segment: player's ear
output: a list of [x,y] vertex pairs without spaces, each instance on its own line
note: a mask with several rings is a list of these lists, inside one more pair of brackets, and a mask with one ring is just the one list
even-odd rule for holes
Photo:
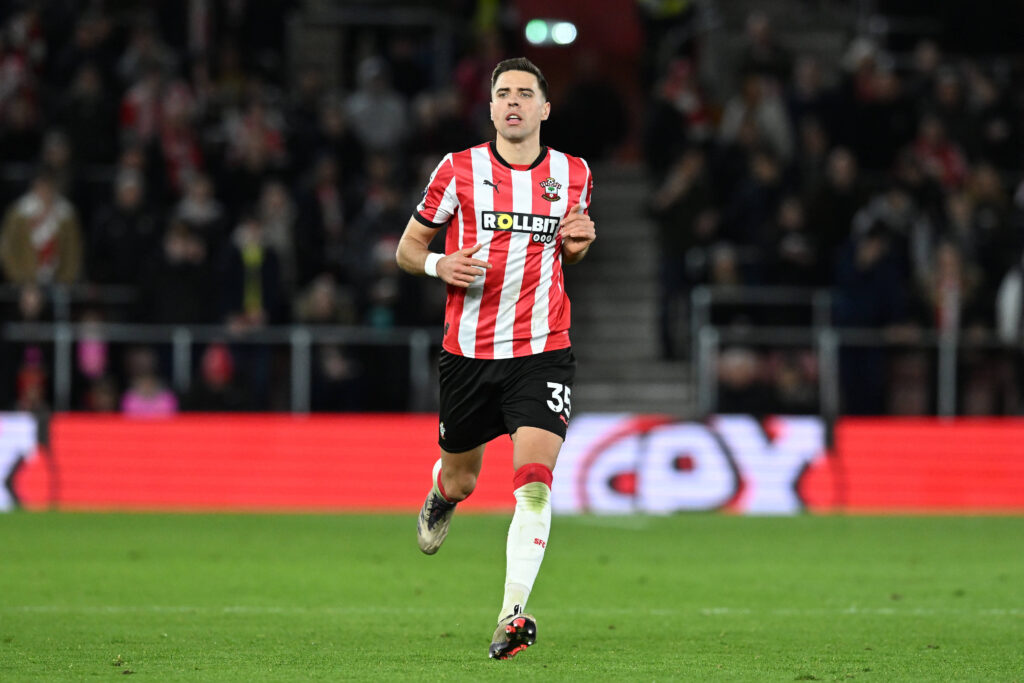
[[551,107],[550,101],[546,101],[542,107],[542,111],[541,120],[547,120],[549,116]]

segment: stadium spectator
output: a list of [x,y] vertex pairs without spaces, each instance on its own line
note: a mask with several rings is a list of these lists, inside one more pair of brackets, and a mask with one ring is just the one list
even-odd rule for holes
[[340,282],[347,283],[352,280],[346,264],[347,252],[347,202],[342,190],[336,162],[330,156],[323,156],[317,162],[312,173],[309,186],[301,192],[298,202],[298,221],[296,225],[295,244],[297,264],[297,284],[303,287],[322,273],[330,273]]
[[785,101],[792,128],[799,131],[802,122],[809,118],[818,121],[827,130],[834,114],[834,97],[825,86],[821,63],[816,57],[809,55],[800,55],[794,65],[792,78],[785,90]]
[[84,410],[97,413],[115,413],[120,412],[120,397],[115,380],[107,375],[91,381],[85,392],[82,405]]
[[764,281],[769,285],[809,288],[820,286],[825,278],[825,265],[817,238],[807,224],[804,206],[799,198],[791,195],[781,200],[775,221],[767,227],[762,254]]
[[358,69],[358,87],[346,100],[347,112],[355,134],[365,148],[370,152],[391,153],[399,151],[410,133],[410,123],[406,103],[400,94],[393,89],[387,63],[379,57],[368,57],[361,62]]
[[83,252],[82,237],[75,208],[59,191],[55,177],[47,170],[37,174],[28,192],[19,198],[7,211],[0,229],[0,257],[6,278],[16,284],[49,284],[53,283],[68,284],[78,280],[82,270]]
[[243,212],[251,211],[263,185],[267,182],[281,177],[286,169],[286,151],[282,132],[283,120],[281,112],[267,107],[257,94],[242,113],[228,114],[228,123],[225,128],[228,141],[226,158],[217,182],[217,187],[230,215],[239,217]]
[[1024,349],[1024,257],[1021,257],[1007,272],[1001,280],[995,301],[996,329],[1000,339],[1004,344],[1011,345]]
[[[281,268],[276,252],[268,247],[262,224],[255,215],[246,215],[234,230],[221,267],[221,288],[223,320],[233,338],[242,339],[248,334],[284,320],[286,300],[281,279]],[[241,341],[232,345],[232,354],[252,393],[253,404],[260,410],[270,406],[270,373],[271,355],[269,346],[258,344],[247,344]]]
[[265,183],[260,191],[257,213],[257,218],[262,226],[267,246],[275,252],[281,268],[281,279],[286,295],[290,298],[296,287],[297,269],[294,238],[296,217],[296,209],[286,185],[279,180],[272,180]]
[[770,354],[766,369],[772,389],[772,413],[786,415],[811,414],[820,413],[817,391],[817,381],[818,371],[816,354],[809,352],[790,351]]
[[788,168],[785,183],[787,187],[793,188],[802,195],[815,187],[825,173],[830,145],[827,130],[817,118],[808,116],[802,120],[796,131],[798,137],[795,158]]
[[437,157],[450,149],[462,149],[472,145],[476,138],[472,136],[466,120],[462,117],[458,91],[453,88],[449,88],[439,93],[420,93],[413,103],[414,132],[409,147],[410,154],[415,158],[428,160],[432,165]]
[[[362,381],[365,375],[364,366],[353,351],[339,344],[319,344],[313,348],[313,365],[311,393],[311,410],[316,411],[354,411],[366,408],[366,389]],[[296,322],[315,325],[339,325],[354,324],[358,318],[353,294],[348,288],[340,287],[329,274],[323,274],[315,279],[296,301]]]
[[119,114],[119,126],[122,137],[128,137],[143,144],[150,144],[158,137],[161,120],[165,76],[163,68],[160,64],[149,62],[140,67],[140,72],[132,81],[121,100]]
[[49,61],[46,78],[53,84],[60,87],[66,87],[75,81],[82,68],[87,66],[96,69],[103,84],[110,89],[114,84],[118,53],[111,18],[93,7],[83,12],[75,22],[70,41],[59,47],[54,45],[53,56]]
[[715,207],[705,153],[699,148],[690,148],[675,164],[661,186],[656,189],[649,203],[649,210],[657,225],[659,264],[659,335],[661,354],[665,360],[677,357],[678,347],[677,321],[681,318],[682,304],[692,286],[703,280],[708,258],[706,251],[719,237],[717,233],[718,221],[709,220],[707,214]]
[[162,95],[159,130],[159,150],[166,168],[165,173],[168,184],[173,193],[180,196],[189,177],[204,168],[204,158],[198,134],[192,123],[194,112],[194,100],[187,84],[183,81],[177,80],[167,86]]
[[238,331],[260,327],[280,321],[284,316],[285,297],[282,286],[280,261],[276,252],[268,245],[263,225],[255,215],[246,215],[235,229],[223,263],[223,307],[229,327]]
[[26,93],[16,92],[0,104],[0,141],[2,145],[4,159],[9,162],[31,163],[37,160],[43,135],[40,113],[37,106]]
[[834,283],[834,269],[841,248],[849,237],[854,216],[866,204],[867,194],[856,160],[847,148],[835,146],[827,157],[825,170],[817,184],[808,191],[806,199],[807,221],[819,242],[829,284]]
[[128,379],[128,386],[121,399],[121,411],[125,416],[145,418],[168,417],[178,413],[178,401],[174,393],[167,388],[158,373],[156,353],[148,347],[137,347],[129,351],[126,357],[126,368]]
[[132,30],[126,46],[121,53],[116,65],[117,76],[124,85],[137,83],[144,75],[161,72],[168,73],[176,67],[176,56],[162,40],[148,19],[141,19]]
[[211,179],[204,173],[196,173],[189,176],[186,182],[184,194],[175,206],[173,214],[175,220],[182,222],[203,240],[208,254],[214,258],[219,256],[228,236],[228,217],[224,207],[218,199]]
[[746,18],[744,41],[741,52],[738,70],[742,73],[751,73],[772,79],[778,83],[784,82],[791,70],[792,58],[788,49],[777,39],[770,17],[764,11],[752,11]]
[[937,71],[934,87],[934,94],[925,105],[942,124],[942,128],[949,138],[961,145],[974,137],[974,133],[962,76],[955,68],[944,66]]
[[[841,255],[838,266],[834,320],[837,325],[854,328],[890,329],[904,325],[909,321],[909,298],[906,275],[900,262],[900,256],[892,245],[895,238],[891,231],[877,223],[850,238]],[[855,415],[880,415],[886,412],[887,390],[887,367],[885,351],[876,347],[845,346],[840,355],[840,380],[843,397],[843,412]]]
[[723,219],[727,235],[735,244],[746,247],[753,247],[761,241],[767,226],[774,217],[783,194],[782,163],[770,149],[761,148],[754,151],[750,157],[748,173],[738,184],[723,212]]
[[746,121],[752,122],[756,129],[759,137],[777,158],[788,163],[794,152],[794,138],[791,123],[781,99],[770,84],[765,82],[764,76],[755,72],[749,72],[743,75],[740,93],[729,100],[726,105],[719,128],[719,135],[723,142],[730,143],[738,139],[741,126]]
[[112,205],[99,211],[89,239],[88,273],[90,281],[102,284],[127,284],[139,287],[143,285],[147,275],[148,260],[154,256],[160,248],[161,232],[157,217],[148,211],[145,204],[145,191],[141,174],[132,170],[123,170],[114,182],[114,201]]
[[78,164],[109,164],[114,161],[117,150],[117,110],[111,102],[111,98],[104,86],[100,70],[93,63],[85,63],[76,71],[70,90],[61,103],[57,112],[57,121],[68,136],[73,155]]
[[215,269],[211,264],[208,250],[204,240],[184,223],[176,220],[170,223],[163,235],[162,248],[147,264],[139,314],[140,319],[154,323],[173,324],[196,323],[213,323],[216,318],[218,303],[210,285],[215,282]]
[[899,270],[901,282],[909,283],[911,277],[927,268],[934,229],[928,219],[918,208],[908,186],[904,183],[894,183],[872,198],[854,217],[852,223],[852,237],[859,245],[861,237],[872,231],[884,230],[887,234],[885,252],[894,259],[893,263]]
[[230,350],[224,343],[214,343],[207,346],[201,357],[199,381],[193,385],[182,399],[182,410],[193,412],[239,412],[254,409],[248,389],[244,385],[243,380],[235,370],[234,363]]
[[669,63],[663,76],[656,86],[646,109],[642,133],[642,146],[645,163],[651,176],[657,184],[665,175],[672,164],[688,146],[703,144],[709,141],[713,132],[710,107],[697,79],[691,60],[677,59]]
[[735,347],[722,352],[718,366],[718,377],[719,381],[717,411],[725,414],[740,413],[760,416],[768,414],[775,409],[772,399],[771,390],[762,375],[762,365],[759,355],[750,349]]
[[[597,55],[588,50],[578,55],[574,61],[574,75],[557,103],[559,115],[546,135],[556,147],[573,150],[577,154],[594,162],[602,161],[613,155],[626,136],[628,116],[624,99],[615,86],[609,82],[600,66]],[[601,102],[599,116],[594,115],[594,102]]]
[[[34,410],[47,410],[51,400],[49,376],[52,365],[52,347],[33,342],[6,341],[1,348],[6,361],[0,364],[0,398],[7,409],[17,409],[23,405]],[[18,288],[16,300],[11,310],[3,310],[5,320],[29,323],[52,322],[53,312],[50,303],[40,286],[34,283],[29,283]]]
[[977,264],[988,281],[986,286],[993,291],[996,283],[1013,264],[1022,247],[1022,234],[1014,229],[1011,216],[1011,202],[1000,175],[993,165],[982,162],[973,166],[967,181],[966,190],[971,206],[971,230],[967,254]]
[[968,126],[969,136],[962,141],[969,156],[976,160],[987,160],[1001,170],[1010,170],[1019,164],[1021,145],[1019,126],[1015,125],[1015,116],[1004,87],[1000,87],[995,78],[984,70],[972,65],[967,71],[967,81],[970,122]]
[[933,178],[947,191],[955,190],[962,186],[967,172],[966,160],[959,146],[947,137],[945,124],[939,116],[927,113],[919,122],[918,135],[913,144],[913,150],[915,155],[927,174]]
[[319,121],[307,146],[296,152],[298,158],[304,159],[302,168],[307,171],[315,168],[321,157],[326,156],[330,157],[336,165],[340,179],[347,183],[357,183],[361,180],[366,161],[366,154],[361,142],[352,130],[343,103],[336,97],[327,95],[322,102],[319,111]]

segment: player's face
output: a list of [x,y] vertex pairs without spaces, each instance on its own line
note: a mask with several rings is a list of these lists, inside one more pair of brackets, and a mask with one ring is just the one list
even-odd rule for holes
[[550,109],[550,103],[545,100],[536,75],[523,71],[507,71],[499,75],[491,94],[490,114],[498,134],[509,141],[518,142],[538,134],[540,122],[547,119]]

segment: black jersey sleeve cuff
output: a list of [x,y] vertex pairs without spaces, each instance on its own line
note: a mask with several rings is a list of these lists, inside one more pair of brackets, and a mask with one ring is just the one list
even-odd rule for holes
[[425,218],[418,212],[413,212],[413,218],[423,225],[430,228],[438,229],[444,227],[448,222],[435,223],[430,221]]

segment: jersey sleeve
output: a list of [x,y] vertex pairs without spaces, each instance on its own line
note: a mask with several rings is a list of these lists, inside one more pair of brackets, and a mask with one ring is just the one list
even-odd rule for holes
[[589,166],[586,161],[581,158],[580,160],[585,170],[585,180],[581,194],[578,202],[582,207],[585,214],[589,215],[594,180]]
[[450,221],[458,206],[457,196],[455,190],[455,176],[452,154],[447,154],[434,170],[423,192],[422,198],[416,208],[414,216],[419,222],[428,227],[435,228],[443,227]]

